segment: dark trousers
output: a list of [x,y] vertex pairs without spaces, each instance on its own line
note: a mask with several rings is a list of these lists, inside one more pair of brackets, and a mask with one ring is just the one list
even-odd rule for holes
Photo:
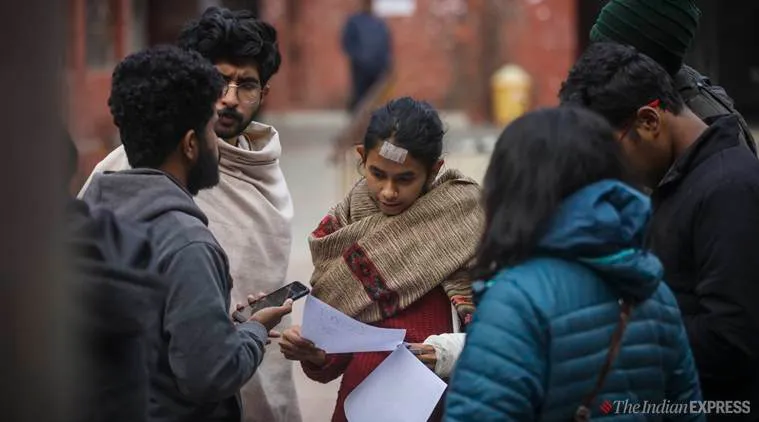
[[352,84],[352,93],[349,105],[349,110],[354,113],[357,111],[357,108],[360,103],[378,81],[382,75],[382,70],[371,70],[363,69],[357,66],[353,65],[351,66]]

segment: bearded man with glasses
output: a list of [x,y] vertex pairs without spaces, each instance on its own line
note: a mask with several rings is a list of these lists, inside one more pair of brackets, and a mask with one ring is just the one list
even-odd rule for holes
[[[208,218],[210,229],[227,254],[233,280],[232,303],[246,303],[248,294],[272,291],[284,286],[290,251],[293,207],[290,193],[280,166],[281,146],[277,130],[253,120],[269,92],[269,82],[279,69],[281,62],[276,30],[247,11],[231,11],[227,9],[211,7],[197,20],[190,22],[181,33],[178,42],[180,47],[196,51],[213,63],[226,82],[216,106],[218,118],[213,129],[218,137],[220,181],[216,187],[198,192],[195,201]],[[245,422],[299,422],[301,418],[292,375],[292,365],[278,353],[268,357],[241,391]],[[123,147],[119,147],[98,164],[93,173],[124,170],[130,167]],[[80,192],[81,197],[89,186],[89,179]],[[282,324],[290,324],[287,316]]]

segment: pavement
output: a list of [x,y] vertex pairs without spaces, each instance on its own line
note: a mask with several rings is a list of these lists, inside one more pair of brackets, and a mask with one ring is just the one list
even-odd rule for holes
[[[313,268],[307,243],[307,237],[338,197],[338,168],[328,161],[332,148],[331,141],[337,133],[337,128],[326,128],[314,129],[306,127],[294,128],[280,125],[279,129],[283,150],[281,165],[293,198],[295,212],[292,231],[293,235],[293,242],[287,280],[298,280],[307,285]],[[293,376],[298,394],[303,421],[329,421],[336,401],[339,379],[329,384],[321,384],[306,378],[299,365],[294,365]],[[295,302],[292,321],[299,324],[302,319],[303,300]],[[275,346],[271,345],[270,352],[280,353]]]
[[[287,280],[299,280],[307,285],[313,268],[306,238],[332,206],[344,196],[343,177],[345,172],[357,172],[355,162],[345,167],[330,162],[329,157],[333,150],[332,142],[342,126],[338,124],[326,124],[322,121],[313,121],[307,124],[301,121],[271,121],[264,118],[264,122],[277,124],[283,148],[281,164],[293,198],[295,213],[293,224],[293,243]],[[465,173],[479,180],[487,165],[489,154],[498,133],[493,127],[467,127],[463,125],[452,125],[446,136],[445,156],[448,166],[466,167]],[[298,364],[293,371],[302,414],[307,421],[329,421],[335,404],[339,379],[325,385],[307,379]],[[301,323],[303,300],[294,304],[293,321]],[[270,352],[278,352],[276,345],[272,345]]]

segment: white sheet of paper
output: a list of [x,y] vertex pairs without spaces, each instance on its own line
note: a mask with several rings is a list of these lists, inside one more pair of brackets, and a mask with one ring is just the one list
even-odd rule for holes
[[302,337],[311,341],[327,353],[340,353],[390,351],[395,350],[397,346],[403,342],[406,333],[406,329],[385,329],[372,326],[353,319],[310,295],[306,299],[301,330]]
[[392,353],[359,385],[346,398],[344,409],[349,422],[426,422],[446,389],[446,384],[435,374],[417,359],[405,346],[401,345]]

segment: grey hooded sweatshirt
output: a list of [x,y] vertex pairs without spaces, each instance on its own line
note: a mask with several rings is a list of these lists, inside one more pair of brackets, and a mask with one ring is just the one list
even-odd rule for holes
[[238,391],[254,374],[263,357],[268,332],[262,324],[251,322],[235,325],[229,316],[231,279],[226,255],[207,227],[207,218],[194,202],[192,196],[170,176],[158,170],[136,169],[112,173],[98,174],[82,199],[92,206],[99,205],[110,209],[120,218],[135,220],[148,226],[157,256],[159,270],[168,286],[162,309],[155,310],[161,314],[161,332],[156,334],[158,364],[151,377],[149,412],[151,421],[165,422],[194,421],[239,421],[241,417]]

